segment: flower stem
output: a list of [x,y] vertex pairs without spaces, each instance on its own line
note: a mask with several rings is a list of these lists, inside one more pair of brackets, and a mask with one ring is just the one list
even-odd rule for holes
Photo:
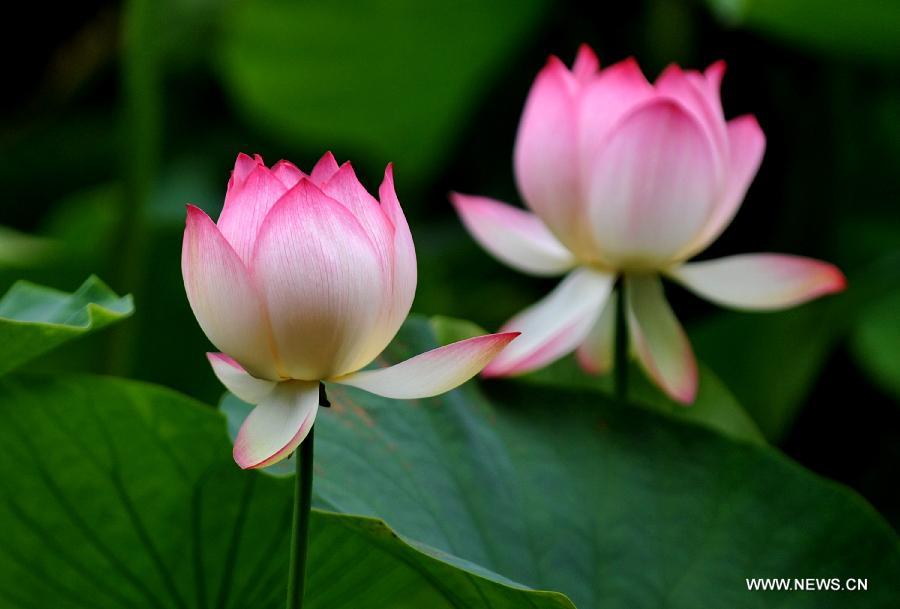
[[303,605],[306,569],[306,564],[313,475],[314,440],[314,426],[301,444],[295,457],[296,465],[295,488],[290,563],[287,590],[287,609],[301,609]]
[[628,332],[626,316],[626,298],[624,281],[620,281],[616,302],[615,325],[614,368],[614,392],[616,399],[626,403],[628,395]]

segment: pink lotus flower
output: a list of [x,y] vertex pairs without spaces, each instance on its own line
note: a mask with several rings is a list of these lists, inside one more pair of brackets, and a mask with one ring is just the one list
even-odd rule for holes
[[182,254],[182,272],[189,302],[205,334],[222,353],[208,354],[215,374],[228,389],[244,401],[257,405],[241,428],[234,447],[234,459],[243,468],[265,467],[287,457],[304,439],[314,423],[319,403],[319,384],[322,380],[357,387],[384,396],[403,399],[432,396],[452,389],[476,374],[518,334],[506,333],[476,337],[439,348],[384,369],[361,371],[389,344],[409,312],[417,283],[416,258],[411,234],[394,189],[391,165],[387,167],[377,202],[359,182],[349,162],[339,167],[330,153],[325,154],[308,176],[285,160],[268,169],[260,157],[238,156],[227,191],[223,210],[216,224],[199,208],[189,205]]
[[772,254],[749,254],[686,264],[718,237],[734,217],[761,162],[766,140],[754,116],[725,120],[718,91],[725,67],[718,61],[701,74],[672,65],[651,85],[632,58],[599,71],[596,55],[583,45],[571,71],[557,58],[552,56],[532,85],[519,127],[513,160],[519,189],[531,213],[488,198],[455,194],[451,197],[466,227],[484,248],[511,267],[532,275],[568,275],[550,295],[505,323],[504,331],[521,331],[523,336],[486,367],[484,375],[505,376],[537,369],[575,350],[582,367],[595,374],[612,366],[614,308],[611,293],[618,275],[624,276],[629,333],[642,367],[667,394],[683,403],[693,402],[697,386],[697,368],[687,337],[664,298],[661,274],[714,302],[734,308],[762,310],[787,307],[845,288],[843,273],[830,264],[802,257]]

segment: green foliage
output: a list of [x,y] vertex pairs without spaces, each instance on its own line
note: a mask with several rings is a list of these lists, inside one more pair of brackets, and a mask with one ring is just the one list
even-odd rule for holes
[[[863,500],[848,490],[820,479],[767,447],[732,440],[703,427],[631,405],[624,406],[599,393],[513,382],[494,382],[486,398],[473,384],[441,397],[416,401],[395,401],[339,386],[328,386],[333,407],[318,414],[316,498],[321,508],[380,517],[405,535],[531,586],[562,591],[581,608],[695,607],[710,606],[747,607],[843,607],[840,595],[827,598],[775,592],[765,595],[746,591],[744,578],[802,573],[806,577],[855,577],[864,572],[870,581],[870,591],[856,599],[858,607],[881,607],[890,601],[892,584],[900,575],[900,549],[895,534]],[[389,363],[436,346],[435,330],[420,318],[407,324],[388,352]]]
[[851,338],[851,344],[858,361],[878,385],[896,398],[900,400],[900,290],[873,303],[863,311]]
[[454,143],[461,123],[472,108],[473,101],[510,61],[512,52],[540,21],[545,3],[541,0],[484,2],[469,0],[424,5],[416,0],[354,0],[335,10],[333,3],[322,0],[299,3],[283,0],[260,0],[233,4],[224,16],[218,71],[245,116],[279,140],[317,151],[337,147],[336,156],[358,158],[362,153],[378,160],[380,171],[388,160],[397,163],[399,179],[408,185],[436,172]]
[[900,3],[890,0],[856,0],[850,3],[843,0],[707,0],[708,5],[728,23],[748,27],[808,48],[843,57],[847,56],[893,64],[900,62],[900,7]]
[[97,278],[92,276],[74,292],[70,294],[25,282],[16,283],[0,301],[0,373],[7,372],[63,343],[128,317],[133,313],[133,304],[130,296],[119,297]]
[[4,227],[0,225],[0,267],[27,268],[46,264],[54,259],[59,245],[51,240],[26,234]]
[[[232,460],[221,414],[166,389],[122,380],[86,377],[51,378],[36,376],[0,380],[0,406],[4,420],[0,435],[6,457],[0,463],[0,531],[0,606],[28,609],[40,607],[68,608],[276,608],[283,605],[288,550],[292,484],[238,469]],[[315,511],[312,522],[307,605],[311,609],[498,608],[574,609],[560,594],[530,591],[477,567],[400,537],[379,520]]]

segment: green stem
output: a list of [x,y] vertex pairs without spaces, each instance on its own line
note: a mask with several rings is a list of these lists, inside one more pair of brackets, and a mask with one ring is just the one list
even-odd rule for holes
[[[123,185],[118,222],[115,265],[113,281],[120,292],[133,292],[135,299],[142,302],[144,266],[147,244],[146,212],[158,166],[162,141],[162,69],[158,38],[159,8],[153,0],[129,0],[125,5],[123,17],[123,49],[121,72],[124,112],[123,119]],[[123,324],[110,334],[109,353],[107,371],[119,375],[126,375],[133,369],[137,329],[134,324]]]
[[290,561],[287,590],[287,609],[301,609],[303,605],[306,569],[306,564],[313,475],[314,441],[314,425],[300,446],[298,452],[295,456],[296,465],[295,492]]
[[620,280],[617,295],[615,318],[614,374],[614,392],[617,399],[623,402],[627,402],[628,392],[628,347],[628,332],[626,314],[626,300],[624,280]]

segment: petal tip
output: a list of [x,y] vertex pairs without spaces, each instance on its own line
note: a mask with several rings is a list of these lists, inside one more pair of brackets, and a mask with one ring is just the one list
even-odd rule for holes
[[822,293],[823,295],[839,293],[845,291],[848,286],[848,282],[844,273],[836,266],[829,263],[824,263],[823,273],[824,277]]
[[224,353],[218,352],[207,352],[206,354],[207,358],[211,365],[214,365],[218,363],[226,364],[243,372],[245,370],[233,358]]

